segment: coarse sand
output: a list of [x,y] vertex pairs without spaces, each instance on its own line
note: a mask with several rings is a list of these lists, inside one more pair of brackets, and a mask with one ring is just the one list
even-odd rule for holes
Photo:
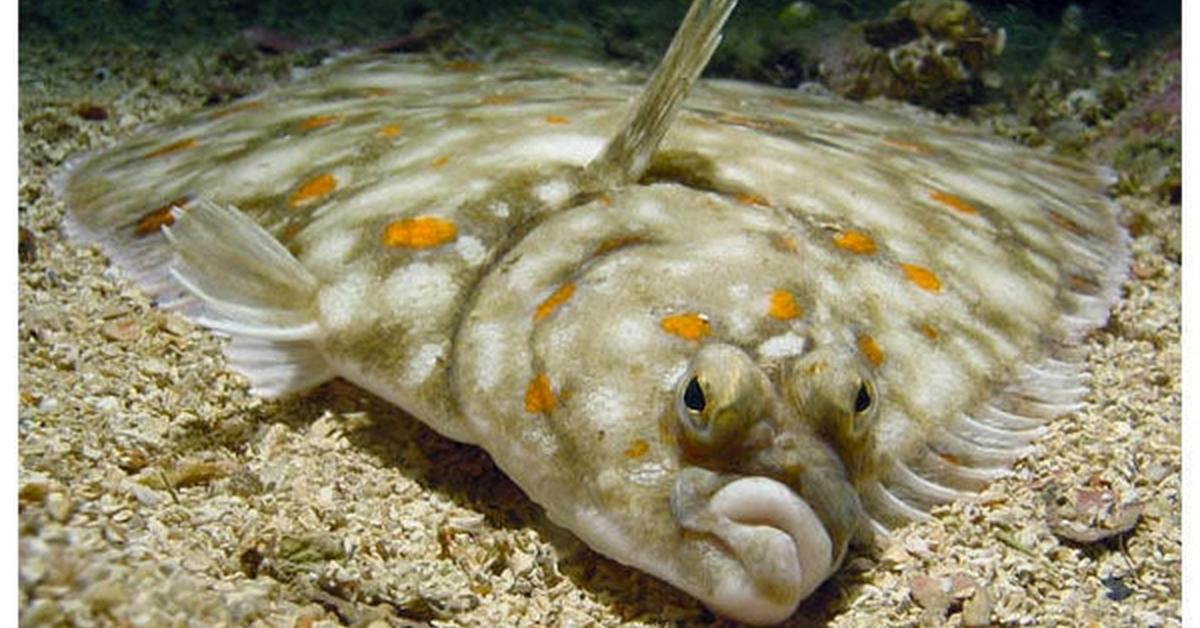
[[[226,370],[220,340],[174,315],[157,310],[96,251],[66,242],[60,225],[64,209],[49,181],[70,155],[111,145],[137,128],[228,94],[247,94],[286,80],[302,55],[263,56],[232,40],[171,50],[100,44],[70,57],[39,41],[20,42],[19,606],[21,625],[495,626],[704,625],[723,623],[684,593],[596,554],[553,525],[478,449],[447,441],[399,411],[346,383],[334,381],[300,398],[271,403],[249,396],[244,380]],[[791,624],[849,626],[970,624],[1171,626],[1181,624],[1181,499],[1180,208],[1135,196],[1120,197],[1123,222],[1133,227],[1133,266],[1109,324],[1088,337],[1093,388],[1083,409],[1054,421],[1033,454],[974,501],[938,508],[931,522],[900,529],[887,548],[853,553],[845,568],[804,605]],[[1082,493],[1141,510],[1133,531],[1097,542],[1070,542],[1052,532],[1052,512]]]

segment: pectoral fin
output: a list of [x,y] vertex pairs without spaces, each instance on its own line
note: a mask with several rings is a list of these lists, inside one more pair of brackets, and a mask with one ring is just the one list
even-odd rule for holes
[[318,280],[273,236],[234,207],[203,200],[177,215],[173,225],[162,229],[173,252],[166,271],[185,295],[173,304],[193,321],[233,337],[226,351],[231,367],[248,377],[255,393],[267,397],[277,397],[315,385],[335,376],[318,349],[324,333],[317,320],[314,305]]

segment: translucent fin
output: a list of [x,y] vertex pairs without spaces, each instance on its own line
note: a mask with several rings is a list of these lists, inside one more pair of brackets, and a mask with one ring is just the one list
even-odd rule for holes
[[702,72],[721,40],[720,31],[736,5],[736,0],[694,0],[684,20],[676,32],[668,50],[617,133],[598,156],[588,166],[585,174],[589,185],[595,186],[595,191],[607,190],[637,181],[645,171],[652,155],[660,143],[690,88]]
[[880,482],[869,482],[859,488],[863,504],[870,516],[871,521],[881,525],[873,530],[878,534],[886,534],[886,530],[914,521],[924,521],[932,518],[925,511],[898,497]]
[[932,507],[974,494],[1008,473],[1014,462],[1033,451],[1033,442],[1046,431],[1045,422],[1080,407],[1087,379],[1080,364],[1075,363],[1075,347],[1056,345],[1048,350],[1058,358],[1046,358],[1036,365],[1022,367],[1011,383],[997,389],[990,399],[969,412],[956,415],[945,424],[932,428],[899,455],[886,455],[875,488],[863,488],[863,503],[872,521],[885,528],[903,525],[910,521],[926,519],[925,513]]
[[254,393],[271,398],[310,387],[335,376],[314,344],[323,335],[312,306],[318,286],[316,278],[272,236],[234,207],[224,207],[209,201],[199,201],[190,211],[177,212],[173,226],[162,229],[174,253],[167,272],[192,298],[176,302],[190,319],[234,337],[226,352],[232,367],[250,379]]

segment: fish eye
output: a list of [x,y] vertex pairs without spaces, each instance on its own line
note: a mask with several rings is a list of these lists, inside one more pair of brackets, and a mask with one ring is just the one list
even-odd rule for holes
[[706,406],[706,399],[702,388],[696,376],[692,376],[685,389],[683,399],[685,407],[694,412],[703,412]]
[[854,403],[854,412],[860,415],[866,413],[872,406],[874,400],[871,388],[868,382],[863,381],[858,388]]

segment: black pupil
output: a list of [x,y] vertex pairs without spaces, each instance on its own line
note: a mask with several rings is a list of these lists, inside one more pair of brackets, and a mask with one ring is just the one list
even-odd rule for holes
[[697,378],[693,377],[689,382],[684,393],[684,404],[688,409],[699,412],[704,410],[706,403],[705,396]]
[[855,400],[854,409],[856,413],[862,413],[866,411],[870,408],[872,400],[866,384],[862,384],[859,388]]

